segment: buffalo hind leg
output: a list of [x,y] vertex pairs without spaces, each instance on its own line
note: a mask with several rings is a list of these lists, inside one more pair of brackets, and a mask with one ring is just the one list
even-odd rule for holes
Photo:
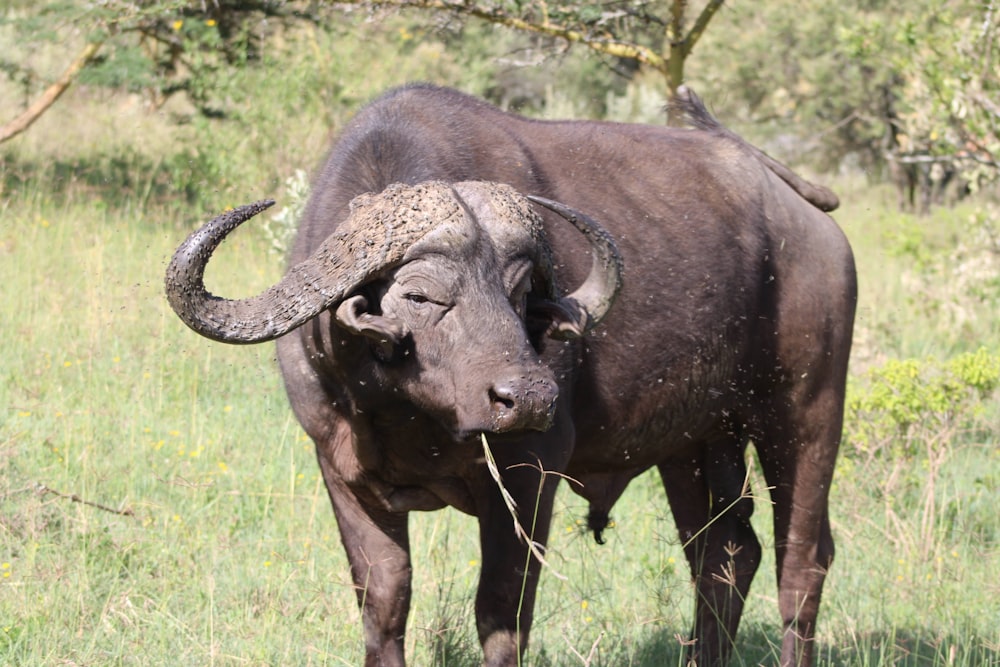
[[687,661],[700,667],[725,665],[731,655],[745,600],[760,560],[761,548],[750,523],[754,503],[745,491],[746,468],[743,456],[745,446],[736,439],[728,438],[711,442],[697,453],[698,458],[663,462],[659,469],[691,571],[695,587],[695,623]]
[[404,647],[405,627],[411,599],[411,570],[406,513],[392,513],[362,502],[354,492],[334,471],[321,451],[319,461],[336,517],[343,545],[346,551],[362,617],[366,650],[365,667],[401,667],[405,666]]
[[756,447],[774,506],[774,526],[779,605],[783,623],[781,667],[811,666],[817,617],[824,580],[834,558],[834,546],[828,514],[828,497],[841,432],[842,396],[835,387],[815,393],[809,400],[794,395],[774,400],[770,412],[771,419]]

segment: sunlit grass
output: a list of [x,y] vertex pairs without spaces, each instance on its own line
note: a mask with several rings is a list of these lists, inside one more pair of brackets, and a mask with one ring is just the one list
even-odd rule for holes
[[[892,358],[934,354],[945,358],[960,352],[971,352],[986,343],[1000,341],[1000,312],[995,303],[996,283],[989,289],[994,298],[984,298],[962,282],[963,269],[969,261],[969,252],[961,253],[959,249],[971,250],[988,261],[988,252],[976,235],[971,219],[984,203],[983,198],[967,200],[954,207],[935,207],[927,218],[896,211],[895,194],[889,186],[867,187],[858,179],[842,179],[840,187],[842,207],[833,214],[852,240],[859,267],[859,296],[853,367]],[[994,255],[993,266],[1000,263]]]
[[[5,216],[0,277],[9,288],[2,291],[3,373],[0,460],[3,470],[3,559],[8,565],[0,618],[17,619],[0,643],[31,665],[59,645],[67,658],[102,662],[101,656],[135,654],[133,643],[162,642],[162,664],[197,663],[248,633],[226,631],[244,617],[276,613],[265,601],[279,597],[305,564],[315,571],[315,547],[334,546],[332,524],[310,537],[320,507],[328,512],[309,447],[291,421],[268,346],[238,351],[206,344],[168,315],[161,285],[162,270],[181,230],[177,225],[96,216],[79,207],[37,215]],[[233,245],[214,278],[219,290],[255,288],[278,273],[244,275],[247,262],[261,267],[278,263],[253,241]],[[39,490],[43,487],[130,514],[115,514]],[[257,531],[261,519],[278,516],[292,520],[280,530]],[[158,633],[146,634],[149,624],[163,627]],[[187,647],[178,654],[168,648],[171,643]]]

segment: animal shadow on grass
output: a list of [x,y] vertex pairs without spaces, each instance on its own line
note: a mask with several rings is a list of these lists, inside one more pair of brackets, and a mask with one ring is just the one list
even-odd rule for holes
[[[936,635],[931,630],[889,629],[884,631],[839,637],[834,640],[819,638],[815,655],[815,666],[971,667],[1000,666],[1000,645],[951,634]],[[633,637],[605,635],[591,651],[573,649],[568,645],[542,646],[533,640],[523,664],[527,667],[617,667],[623,665],[634,667],[685,667],[685,646],[680,627],[676,632],[664,628],[646,635],[636,643]],[[478,667],[481,663],[481,652],[473,632],[451,631],[462,625],[462,606],[443,601],[438,618],[440,630],[431,634],[434,667]],[[752,667],[777,664],[780,657],[780,637],[777,627],[762,623],[748,623],[740,631],[729,667]]]
[[1000,665],[1000,642],[995,637],[992,643],[981,637],[954,634],[932,629],[891,628],[884,631],[866,633],[856,636],[842,638],[837,643],[819,644],[816,659],[816,665],[872,666],[915,667],[983,667]]
[[[823,637],[821,620],[821,630],[814,656],[815,667],[829,666],[846,667],[967,667],[1000,666],[1000,645],[988,643],[981,638],[974,642],[966,636],[936,633],[932,630],[892,629],[852,636],[843,635],[833,638]],[[781,650],[781,638],[776,625],[768,623],[750,623],[740,629],[729,667],[754,667],[778,664]],[[684,649],[675,636],[663,631],[638,647],[630,661],[622,663],[621,655],[602,662],[591,662],[590,667],[628,664],[637,667],[651,667],[655,665],[685,666]],[[551,664],[567,664],[556,661]]]

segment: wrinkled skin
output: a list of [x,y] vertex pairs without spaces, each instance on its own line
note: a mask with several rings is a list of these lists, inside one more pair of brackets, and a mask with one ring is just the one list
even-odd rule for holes
[[614,238],[625,262],[624,284],[609,315],[593,329],[574,327],[552,296],[583,282],[593,263],[586,241],[561,218],[540,208],[555,275],[545,279],[535,236],[511,230],[474,185],[455,186],[468,214],[460,226],[430,234],[410,247],[403,263],[367,282],[278,341],[278,356],[292,408],[313,441],[351,566],[364,625],[367,665],[401,665],[412,580],[406,514],[450,505],[479,518],[483,570],[476,600],[476,620],[486,665],[514,665],[527,643],[540,567],[534,558],[525,576],[526,547],[513,534],[508,512],[483,462],[475,435],[486,432],[507,489],[521,508],[537,508],[535,541],[546,542],[557,475],[546,476],[539,499],[539,468],[567,474],[581,483],[570,486],[590,502],[589,524],[599,540],[615,502],[636,474],[658,467],[695,582],[697,605],[689,658],[702,666],[727,664],[761,548],[749,522],[754,502],[744,495],[746,445],[753,440],[774,504],[779,609],[783,625],[781,665],[810,665],[822,584],[834,554],[826,503],[840,436],[856,291],[852,252],[836,224],[820,210],[836,207],[832,193],[808,184],[716,124],[696,102],[686,109],[699,130],[583,122],[539,122],[507,114],[452,90],[413,85],[389,93],[357,114],[318,173],[291,257],[292,267],[306,259],[349,214],[353,197],[398,183],[490,181],[567,204],[599,220]]
[[524,322],[538,241],[518,228],[510,229],[495,214],[477,184],[461,184],[455,189],[468,205],[479,204],[461,224],[437,230],[410,248],[404,259],[405,263],[384,279],[366,288],[367,295],[357,294],[342,302],[335,312],[338,325],[367,340],[384,376],[376,380],[379,387],[390,386],[409,403],[447,429],[454,440],[465,441],[482,432],[546,430],[551,426],[558,389],[551,369],[542,364],[528,338]]

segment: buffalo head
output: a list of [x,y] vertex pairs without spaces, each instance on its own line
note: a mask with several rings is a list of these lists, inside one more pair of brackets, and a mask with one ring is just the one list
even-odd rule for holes
[[343,331],[367,341],[380,386],[435,418],[459,439],[480,432],[545,430],[551,425],[558,389],[553,372],[537,356],[542,337],[571,338],[582,336],[606,314],[620,285],[621,260],[611,239],[596,222],[559,204],[539,198],[532,198],[574,224],[592,242],[592,273],[576,291],[560,296],[554,281],[549,250],[540,218],[527,199],[508,186],[485,182],[425,183],[414,186],[394,185],[380,193],[361,195],[352,201],[349,216],[308,259],[292,267],[281,281],[258,296],[239,300],[222,299],[207,293],[202,279],[210,254],[230,231],[271,204],[264,202],[242,207],[212,220],[181,244],[167,270],[166,289],[171,306],[186,324],[205,337],[228,343],[255,343],[278,338],[329,309]]

